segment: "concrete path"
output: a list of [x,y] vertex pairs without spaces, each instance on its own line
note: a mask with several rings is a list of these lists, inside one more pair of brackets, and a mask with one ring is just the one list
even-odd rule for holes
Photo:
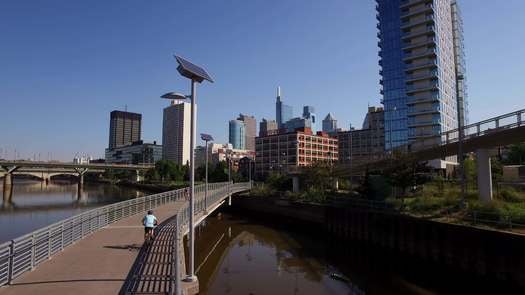
[[[13,281],[11,285],[0,287],[0,295],[21,294],[73,294],[77,295],[86,294],[118,294],[136,258],[143,243],[143,228],[142,224],[143,212],[121,220],[95,232],[87,237],[70,246],[47,261],[38,266],[34,271],[26,273]],[[154,213],[161,222],[173,216],[183,204],[183,200],[165,205],[154,209]]]

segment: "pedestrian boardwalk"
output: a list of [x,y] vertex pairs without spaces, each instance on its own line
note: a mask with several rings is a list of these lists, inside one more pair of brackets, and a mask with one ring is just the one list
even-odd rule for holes
[[[185,264],[182,236],[188,232],[189,214],[188,193],[187,189],[182,189],[116,203],[86,212],[25,235],[12,241],[1,245],[0,260],[0,283],[9,282],[9,286],[0,287],[0,295],[10,294],[174,294],[181,290],[185,294],[198,294],[198,281],[184,282]],[[250,183],[214,183],[209,185],[208,197],[205,198],[205,185],[196,186],[194,216],[197,224],[222,204],[231,194],[251,189]],[[154,208],[154,213],[161,223],[158,229],[158,234],[153,243],[143,246],[143,229],[142,220],[146,210]]]
[[[19,294],[119,294],[141,250],[144,232],[142,224],[143,213],[139,213],[114,223],[95,232],[65,249],[40,265],[34,270],[23,275],[13,281],[10,286],[0,287],[0,295]],[[184,201],[178,201],[155,208],[154,213],[161,223],[169,219],[184,205]],[[161,267],[160,263],[155,267]]]

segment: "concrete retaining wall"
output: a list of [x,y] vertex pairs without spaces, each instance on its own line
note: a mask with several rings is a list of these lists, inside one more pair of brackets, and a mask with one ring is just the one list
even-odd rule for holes
[[329,206],[290,203],[286,201],[269,198],[239,197],[234,200],[233,204],[234,208],[258,213],[285,222],[322,229],[339,240],[350,245],[353,240],[376,246],[433,263],[481,276],[486,276],[511,283],[525,288],[525,236],[489,230],[425,220],[388,212],[372,211],[359,208],[345,208]]

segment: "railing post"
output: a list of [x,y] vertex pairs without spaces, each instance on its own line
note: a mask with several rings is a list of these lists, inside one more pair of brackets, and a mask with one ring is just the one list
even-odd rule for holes
[[181,278],[180,259],[179,253],[180,237],[180,233],[181,229],[179,225],[179,216],[178,214],[175,218],[175,237],[173,253],[174,253],[174,277],[172,281],[171,294],[175,293],[177,295],[181,295],[181,289],[180,282]]
[[61,247],[60,245],[61,251],[64,249],[64,224],[62,221],[61,226]]
[[52,237],[51,239],[52,232],[50,227],[48,230],[48,259],[52,258],[51,257],[51,249],[52,241],[51,243]]
[[33,270],[35,266],[35,236],[33,232],[32,236],[32,240],[31,245],[32,243],[31,250],[31,270]]
[[10,252],[8,270],[8,284],[10,284],[12,280],[13,275],[13,271],[14,267],[13,268],[14,260],[14,255],[15,257],[14,248],[14,242],[15,241],[11,240],[10,248]]
[[522,119],[522,115],[521,117],[522,113],[520,112],[518,112],[517,115],[517,126],[520,127],[521,125]]
[[498,128],[499,128],[499,119],[496,119],[495,122],[495,127]]
[[480,126],[479,122],[476,126],[477,130],[477,136],[480,136]]

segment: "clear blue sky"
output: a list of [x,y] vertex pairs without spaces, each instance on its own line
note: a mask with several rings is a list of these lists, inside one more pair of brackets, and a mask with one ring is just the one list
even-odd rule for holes
[[[43,160],[50,151],[56,159],[69,160],[77,153],[102,157],[108,142],[109,111],[127,106],[129,111],[143,113],[143,139],[161,141],[162,125],[162,108],[168,104],[158,96],[169,91],[189,91],[189,83],[178,75],[172,54],[177,53],[205,66],[217,81],[213,84],[202,84],[198,90],[199,132],[212,133],[219,142],[227,142],[227,122],[240,112],[273,119],[276,87],[281,85],[285,102],[294,106],[295,115],[299,115],[303,104],[314,105],[320,119],[331,111],[343,127],[360,125],[368,104],[379,105],[379,97],[375,3],[371,0],[321,0],[139,1],[78,1],[64,0],[30,1],[3,1],[0,5],[0,149],[8,149],[10,159],[16,147],[24,159],[40,152]],[[463,0],[461,4],[464,14],[471,122],[525,107],[523,91],[525,60],[523,56],[525,41],[523,37],[525,0],[506,0],[504,5],[497,1]]]

